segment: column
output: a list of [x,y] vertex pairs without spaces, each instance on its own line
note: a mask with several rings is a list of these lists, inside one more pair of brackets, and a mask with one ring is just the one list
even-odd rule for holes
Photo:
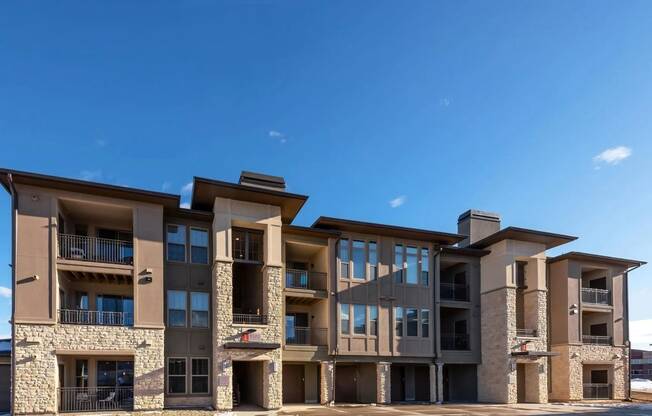
[[440,363],[436,363],[437,371],[437,404],[441,404],[443,401],[443,363],[438,362]]
[[376,402],[379,404],[389,404],[391,401],[391,364],[387,362],[380,362],[376,364],[377,376],[377,397]]
[[323,361],[319,363],[321,368],[320,375],[320,381],[321,403],[323,405],[333,405],[334,374],[334,365],[333,361]]
[[437,401],[438,380],[437,373],[437,366],[434,364],[429,364],[429,379],[430,403],[436,403]]

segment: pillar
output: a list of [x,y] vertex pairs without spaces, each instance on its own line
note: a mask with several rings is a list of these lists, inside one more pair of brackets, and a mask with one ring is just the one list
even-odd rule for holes
[[377,397],[376,402],[379,404],[389,404],[391,401],[391,364],[387,362],[379,362],[376,366],[376,371],[377,375],[376,379],[377,385]]
[[437,366],[434,364],[429,364],[429,379],[430,403],[437,403],[438,380],[437,373]]
[[320,364],[320,399],[322,405],[333,405],[334,376],[334,365],[333,361],[321,361]]
[[437,371],[437,378],[436,376],[437,384],[437,404],[441,404],[443,401],[443,363],[436,363]]

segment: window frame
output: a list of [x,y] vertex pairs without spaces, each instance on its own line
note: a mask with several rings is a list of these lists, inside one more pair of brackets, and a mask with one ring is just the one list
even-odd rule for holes
[[[190,356],[190,362],[191,364],[189,370],[190,376],[189,380],[190,390],[189,394],[194,395],[204,395],[202,396],[210,395],[211,391],[211,364],[210,357],[202,356]],[[207,375],[197,375],[193,374],[193,368],[192,364],[193,360],[206,360],[208,364],[207,367]],[[206,377],[207,383],[207,392],[195,392],[193,389],[193,381],[195,377]]]
[[[363,281],[369,280],[367,278],[368,250],[367,241],[362,239],[352,239],[350,246],[350,253],[349,257],[350,261],[353,265],[349,272],[350,280]],[[357,262],[355,261],[354,256],[355,251],[354,247],[356,243],[362,243],[362,265],[361,265],[363,276],[359,277],[355,275],[356,267]]]
[[[352,272],[351,263],[351,254],[352,246],[351,239],[347,237],[348,238],[340,238],[338,241],[338,252],[337,256],[338,262],[338,278],[345,280],[350,280]],[[342,242],[346,240],[346,250],[342,250]],[[346,253],[347,258],[344,262],[342,258],[342,253]],[[346,266],[346,276],[344,276],[343,270],[343,266]]]
[[[172,328],[188,328],[188,291],[172,289],[168,289],[166,292],[166,318],[167,327]],[[170,292],[184,293],[183,300],[184,298],[184,325],[170,325],[170,304],[169,300]],[[179,309],[173,309],[176,310],[181,310]]]
[[[404,333],[405,331],[405,336],[414,338],[415,337],[419,337],[420,313],[419,308],[415,307],[404,307],[405,327]],[[411,335],[410,332],[410,322],[416,323],[415,334]],[[410,320],[409,315],[409,311],[415,311],[416,318],[414,320]]]
[[[231,229],[231,256],[234,262],[246,263],[253,264],[264,264],[264,243],[265,245],[264,236],[264,231],[253,228],[239,227],[232,226]],[[244,250],[245,256],[243,259],[237,258],[235,256],[233,240],[234,239],[233,232],[236,231],[244,233],[245,241],[245,246]],[[250,243],[252,234],[260,235],[261,239],[261,243],[259,251],[259,259],[253,260],[250,257]]]
[[[188,238],[187,231],[188,227],[184,224],[170,223],[166,223],[165,243],[166,247],[166,254],[165,252],[166,261],[170,262],[179,263],[188,263]],[[175,226],[183,229],[184,245],[183,243],[184,249],[183,251],[184,255],[184,259],[182,260],[170,259],[169,252],[169,246],[170,242],[168,234],[169,234],[168,227]],[[175,244],[180,244],[178,243],[172,243]]]
[[[196,329],[209,329],[211,326],[210,311],[211,307],[210,298],[210,292],[194,291],[189,291],[188,293],[190,302],[189,303],[190,307],[188,308],[190,312],[189,317],[190,315],[190,323],[189,327]],[[197,309],[196,311],[201,312],[206,312],[207,322],[206,326],[195,326],[193,322],[193,313],[195,310],[193,307],[193,294],[206,295],[207,303],[207,307],[206,311]]]
[[[419,310],[419,318],[418,316],[420,331],[421,331],[420,336],[422,338],[430,338],[430,319],[431,321],[430,314],[430,309],[424,309],[426,308]],[[424,334],[424,328],[427,328],[428,335],[426,337]],[[428,320],[424,319],[424,313],[428,314],[427,315],[427,319]]]
[[[405,245],[401,243],[394,243],[393,259],[394,279],[394,284],[405,284],[405,272],[404,274],[406,257],[405,249]],[[400,267],[397,261],[397,257],[398,251],[396,250],[400,247],[401,258]]]
[[[166,364],[166,394],[175,395],[184,395],[188,394],[188,359],[187,357],[176,357],[170,356],[172,357],[167,357]],[[170,375],[170,360],[184,360],[184,367],[185,371],[183,375]],[[183,377],[184,381],[184,392],[171,392],[170,389],[171,384],[170,383],[170,377],[176,377],[178,378]]]
[[[429,287],[431,279],[430,278],[430,253],[431,251],[429,247],[419,247],[418,259],[419,267],[419,284],[425,287]],[[424,250],[426,253],[426,270],[424,270]],[[424,271],[427,280],[424,285]]]
[[[368,323],[368,332],[369,336],[372,336],[377,337],[378,335],[379,310],[378,305],[368,305],[368,311],[367,315]],[[372,310],[375,310],[375,319],[372,319]],[[374,330],[372,334],[372,324],[373,322],[373,326]]]
[[[210,265],[210,252],[211,254],[210,245],[210,232],[208,228],[201,227],[197,226],[188,226],[188,235],[187,242],[188,240],[189,260],[188,258],[190,264],[199,265]],[[193,246],[192,241],[192,230],[198,231],[205,232],[207,239],[206,248],[207,254],[205,263],[201,262],[197,262],[193,261],[192,255],[193,251],[193,247],[204,247],[202,246]]]
[[[338,322],[339,327],[340,335],[350,336],[352,335],[351,326],[351,304],[349,303],[339,303],[339,307],[338,314],[339,317]],[[348,311],[347,312],[347,325],[346,332],[343,331],[344,326],[343,328],[342,322],[343,320],[342,315],[343,307],[347,306]]]
[[[369,281],[376,281],[378,278],[378,243],[374,240],[370,240],[366,242],[367,251],[366,249],[367,255],[367,262],[368,268],[367,275]],[[373,263],[371,260],[371,251],[372,253],[371,247],[373,243],[374,249],[375,260]]]
[[[366,304],[351,304],[353,312],[353,331],[352,336],[364,336],[368,335],[368,312]],[[364,314],[363,324],[364,326],[364,332],[356,332],[356,316],[357,318],[356,309],[356,305],[360,311],[360,308]]]
[[[401,306],[395,306],[393,310],[393,328],[394,336],[397,337],[403,337],[405,332],[405,310],[406,309]],[[397,319],[398,313],[397,315],[397,310],[401,311],[400,323],[401,327],[401,334],[398,334],[397,328],[399,321],[399,319]]]

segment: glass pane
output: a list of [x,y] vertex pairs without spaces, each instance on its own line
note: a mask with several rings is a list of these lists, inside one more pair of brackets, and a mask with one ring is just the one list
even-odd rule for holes
[[403,336],[403,311],[402,307],[395,307],[394,315],[395,317],[395,335],[398,336]]
[[175,261],[185,261],[185,255],[186,233],[185,226],[181,225],[167,225],[167,256],[168,260]]
[[369,307],[369,315],[370,327],[369,331],[370,335],[377,335],[377,329],[378,311],[377,306],[373,305],[372,305],[370,306]]
[[186,310],[186,292],[184,291],[168,290],[168,309],[177,309]]
[[208,376],[193,376],[192,379],[192,393],[208,393]]
[[168,374],[171,375],[185,375],[186,373],[186,363],[185,359],[169,359],[168,362]]
[[97,361],[97,387],[112,387],[116,385],[116,361]]
[[417,247],[407,247],[406,251],[407,273],[406,279],[407,283],[412,284],[418,284],[417,269]]
[[232,234],[233,256],[234,259],[239,259],[244,260],[246,253],[246,234],[243,230],[233,229]]
[[206,230],[191,228],[190,233],[190,241],[192,246],[203,247],[208,247],[208,231]]
[[134,367],[132,361],[117,361],[117,386],[133,386],[133,377]]
[[403,245],[396,245],[395,247],[394,260],[395,280],[398,284],[403,282],[402,270],[403,268]]
[[341,304],[340,307],[340,315],[341,333],[344,334],[349,334],[350,332],[349,328],[350,326],[349,321],[350,323],[349,316],[349,304]]
[[168,309],[168,321],[169,326],[174,327],[184,327],[186,324],[186,310],[178,310]]
[[167,256],[168,260],[173,261],[177,261],[181,262],[185,261],[185,246],[183,245],[172,243],[168,243],[168,251]]
[[353,243],[353,247],[352,254],[354,267],[353,268],[353,277],[359,279],[365,279],[365,244],[363,241],[359,241],[355,240]]
[[369,242],[368,247],[368,261],[370,265],[370,277],[369,275],[370,280],[377,280],[377,244],[374,242]]
[[427,286],[429,283],[429,250],[427,249],[422,249],[421,252],[421,284]]
[[88,360],[76,360],[76,387],[88,387]]
[[263,234],[256,232],[249,232],[248,235],[249,239],[248,244],[248,260],[253,261],[262,261],[262,240]]
[[342,239],[339,241],[340,245],[340,261],[343,262],[348,262],[349,260],[349,240],[347,239]]
[[354,334],[362,334],[362,335],[366,334],[366,305],[361,305],[356,304],[353,305],[354,321]]
[[185,393],[185,376],[170,376],[169,379],[168,385],[169,389],[169,393]]
[[208,323],[208,312],[202,311],[192,311],[191,316],[191,326],[197,328],[208,328],[209,324]]
[[201,292],[191,292],[191,305],[193,311],[209,311],[209,294]]
[[422,333],[422,337],[426,338],[429,337],[429,310],[425,309],[421,311],[421,317]]
[[415,308],[406,308],[407,324],[407,336],[418,336],[418,310]]
[[192,359],[192,375],[208,375],[208,359]]
[[208,264],[208,248],[206,247],[201,247],[191,246],[191,262],[197,264]]

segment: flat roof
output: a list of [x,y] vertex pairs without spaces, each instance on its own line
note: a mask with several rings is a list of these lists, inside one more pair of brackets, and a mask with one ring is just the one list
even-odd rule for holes
[[391,236],[420,241],[427,241],[434,242],[441,244],[451,245],[463,240],[466,236],[457,234],[405,227],[392,225],[373,223],[321,216],[312,224],[313,228],[358,232],[364,234],[374,234]]
[[546,249],[550,249],[577,239],[578,237],[535,230],[516,227],[507,227],[472,244],[468,247],[483,249],[503,240],[509,239],[514,240],[532,242],[546,245]]
[[583,261],[587,261],[599,263],[622,265],[628,267],[640,266],[648,263],[647,262],[638,260],[628,259],[595,254],[573,251],[572,252],[568,252],[555,257],[548,258],[548,263],[552,263],[568,259]]
[[212,211],[215,198],[218,197],[233,199],[277,206],[281,207],[281,214],[283,223],[289,224],[296,216],[308,198],[308,196],[244,185],[198,177],[194,177],[191,207],[194,210]]

